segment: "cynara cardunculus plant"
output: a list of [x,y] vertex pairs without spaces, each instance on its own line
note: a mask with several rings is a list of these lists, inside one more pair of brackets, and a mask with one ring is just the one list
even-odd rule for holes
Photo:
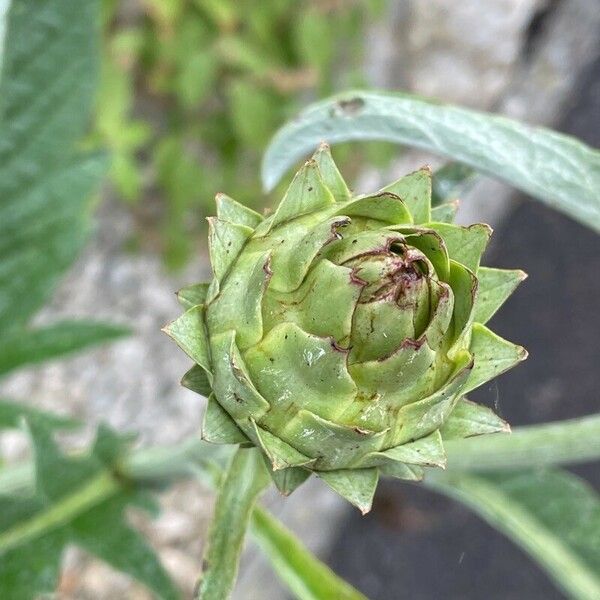
[[466,227],[452,224],[453,204],[431,207],[431,173],[427,167],[410,174],[373,194],[353,196],[337,169],[325,144],[297,173],[275,212],[265,218],[224,195],[217,196],[217,217],[209,218],[209,241],[214,280],[183,289],[179,296],[188,311],[166,329],[197,364],[185,376],[182,384],[209,397],[202,433],[206,441],[255,445],[261,449],[277,487],[288,494],[313,473],[364,511],[368,510],[380,474],[411,480],[422,479],[424,466],[445,467],[444,440],[506,430],[509,426],[486,408],[470,402],[464,395],[526,358],[525,350],[495,335],[484,324],[524,277],[523,272],[483,268],[479,264],[492,230],[482,223]]

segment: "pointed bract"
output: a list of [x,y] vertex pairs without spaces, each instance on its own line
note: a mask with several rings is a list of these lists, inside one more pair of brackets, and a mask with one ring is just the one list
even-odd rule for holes
[[476,323],[473,326],[473,331],[470,350],[474,358],[474,366],[466,383],[463,393],[467,393],[508,370],[527,358],[527,353],[525,349],[506,340],[497,335],[483,325]]
[[390,461],[378,467],[378,469],[381,475],[407,481],[421,481],[424,476],[424,471],[422,467],[415,465]]
[[371,510],[373,498],[378,481],[378,471],[375,467],[366,469],[360,469],[329,471],[324,471],[317,473],[320,478],[337,493],[343,497],[360,510],[363,515],[367,513]]
[[212,373],[208,371],[196,364],[189,370],[185,373],[181,381],[182,386],[203,396],[208,397],[212,391],[211,383],[212,377]]
[[480,405],[470,401],[465,398],[461,398],[448,419],[441,429],[441,435],[444,440],[458,439],[493,433],[506,433],[510,432],[510,427],[507,422],[502,419],[486,406]]
[[479,284],[478,292],[474,312],[474,321],[485,324],[505,302],[518,286],[522,282],[527,278],[527,274],[520,270],[510,270],[480,267],[477,273]]
[[186,310],[200,304],[204,304],[206,301],[208,290],[210,284],[206,283],[199,283],[193,285],[187,286],[180,289],[177,293],[177,297],[179,302]]
[[264,220],[260,214],[241,204],[224,194],[218,193],[215,198],[217,210],[217,215],[220,220],[227,221],[234,224],[246,226],[254,229]]
[[408,208],[413,218],[413,222],[417,225],[427,223],[431,220],[431,196],[432,192],[431,171],[430,167],[424,167],[416,171],[403,177],[395,182],[383,188],[381,191],[386,192],[390,192],[400,197]]
[[438,467],[445,468],[447,461],[439,429],[430,434],[413,442],[400,445],[389,449],[379,453],[375,456],[384,460],[383,464],[394,462],[406,463],[412,465]]
[[451,224],[441,223],[430,223],[429,226],[440,234],[446,245],[450,258],[460,263],[472,271],[476,272],[480,262],[481,257],[486,248],[492,233],[492,229],[487,224],[476,224],[466,227]]
[[208,217],[209,231],[209,250],[211,263],[214,275],[217,280],[221,282],[229,269],[239,255],[247,240],[252,234],[253,230],[247,226],[234,224],[214,217]]
[[313,160],[309,160],[297,173],[272,217],[260,224],[255,233],[260,236],[265,235],[275,227],[302,215],[325,209],[335,203],[334,197],[323,181],[317,163]]
[[202,439],[212,443],[223,444],[235,444],[248,442],[248,438],[243,433],[225,410],[221,406],[212,394],[208,398],[201,429]]
[[207,334],[204,321],[205,309],[201,304],[190,309],[163,329],[169,336],[173,338],[183,351],[207,372],[210,372],[210,355]]
[[262,314],[262,300],[271,277],[270,263],[271,255],[268,251],[263,253],[251,254],[245,254],[238,262],[238,268],[234,270],[221,287],[220,293],[213,301],[208,309],[207,320],[208,327],[212,333],[219,333],[230,330],[236,331],[238,347],[243,350],[256,343],[263,337]]
[[451,224],[454,220],[460,204],[459,200],[452,200],[452,201],[441,204],[432,208],[431,213],[431,221],[434,222],[447,223]]
[[291,467],[305,466],[315,462],[314,460],[304,455],[278,437],[267,430],[260,427],[252,420],[257,438],[262,449],[268,458],[274,471],[282,470]]
[[[375,229],[385,224],[412,224],[412,217],[410,212],[404,203],[401,198],[389,192],[382,192],[375,195],[361,197],[348,202],[338,208],[336,214],[352,217],[361,217],[367,220],[366,227]],[[374,226],[368,227],[370,219],[375,221]]]
[[351,193],[347,186],[345,181],[339,171],[332,157],[329,145],[323,142],[315,153],[312,158],[318,165],[323,181],[330,191],[337,202],[345,202],[351,198]]
[[283,496],[287,496],[290,494],[310,477],[311,471],[301,467],[292,467],[280,470],[273,470],[270,462],[268,458],[264,456],[265,463],[274,483],[278,490]]

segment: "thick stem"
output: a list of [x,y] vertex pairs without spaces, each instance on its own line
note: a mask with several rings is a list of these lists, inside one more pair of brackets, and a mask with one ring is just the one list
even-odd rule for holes
[[234,585],[244,541],[254,506],[259,496],[268,485],[270,480],[258,448],[238,448],[223,478],[217,494],[214,517],[209,531],[207,547],[204,553],[202,571],[195,597],[198,600],[220,600],[228,598]]

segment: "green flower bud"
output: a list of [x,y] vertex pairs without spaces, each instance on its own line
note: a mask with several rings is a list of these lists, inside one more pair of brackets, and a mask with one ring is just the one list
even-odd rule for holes
[[508,430],[508,425],[488,409],[465,400],[464,395],[527,357],[524,349],[496,336],[484,324],[524,278],[523,272],[481,268],[478,264],[492,232],[486,224],[463,227],[444,222],[452,213],[451,206],[431,207],[431,172],[424,168],[403,178],[375,194],[352,197],[325,145],[297,173],[276,211],[266,219],[222,194],[217,197],[217,217],[209,219],[210,254],[214,277],[210,285],[199,284],[180,291],[180,300],[189,310],[166,329],[197,364],[184,378],[183,384],[209,397],[202,435],[211,442],[250,443],[262,449],[276,485],[288,494],[313,472],[364,511],[369,509],[379,473],[406,479],[421,479],[424,466],[445,467],[444,439]]

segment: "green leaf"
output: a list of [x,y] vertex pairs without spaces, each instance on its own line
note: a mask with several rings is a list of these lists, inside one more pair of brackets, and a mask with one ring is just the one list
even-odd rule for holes
[[90,208],[89,197],[105,172],[106,160],[102,157],[83,154],[77,146],[87,127],[98,71],[98,2],[62,3],[42,0],[13,2],[8,10],[0,90],[0,332],[24,324],[51,294],[60,275],[75,259],[85,240],[89,227]]
[[228,105],[228,113],[233,131],[242,147],[249,148],[262,148],[267,143],[269,135],[275,129],[278,106],[277,98],[270,90],[238,77],[229,84],[227,92]]
[[253,512],[251,524],[251,533],[261,549],[269,559],[276,573],[294,596],[300,600],[329,600],[333,598],[337,600],[367,600],[365,596],[339,577],[330,569],[316,558],[296,537],[279,522],[263,510],[257,507]]
[[516,473],[481,475],[450,475],[434,478],[431,486],[464,503],[521,547],[546,570],[547,574],[571,597],[581,600],[594,600],[600,597],[600,554],[598,544],[600,537],[600,498],[588,484],[574,475],[561,471],[528,471]]
[[378,483],[378,472],[377,468],[365,468],[361,469],[346,469],[334,471],[323,471],[316,473],[326,484],[360,510],[363,515],[369,512],[371,509],[373,497]]
[[486,435],[470,439],[454,440],[446,440],[444,444],[448,457],[450,470],[488,471],[494,469],[510,469],[525,468],[593,461],[600,459],[600,413],[580,418],[515,428],[511,435]]
[[2,337],[2,346],[0,346],[0,375],[4,375],[10,371],[24,365],[38,363],[74,352],[96,344],[112,340],[124,336],[130,332],[126,328],[112,325],[83,321],[63,321],[46,327],[19,331],[13,331]]
[[38,409],[17,402],[4,399],[0,399],[0,429],[18,429],[22,427],[22,421],[24,418],[28,422],[38,422],[44,424],[47,428],[62,429],[73,429],[80,426],[80,423],[74,419]]
[[105,428],[100,428],[91,453],[77,458],[67,457],[60,452],[49,429],[36,419],[29,423],[35,454],[36,476],[35,492],[30,496],[1,496],[0,501],[0,596],[8,598],[33,598],[44,592],[52,592],[56,588],[62,555],[67,545],[74,544],[94,554],[114,567],[132,576],[147,586],[163,599],[174,599],[180,596],[153,552],[140,535],[125,522],[125,511],[129,506],[150,507],[147,495],[117,473],[117,462],[123,450],[123,440]]
[[479,284],[474,310],[474,321],[485,324],[505,302],[518,286],[522,282],[526,279],[527,274],[520,270],[510,270],[480,267],[477,272],[477,276]]
[[600,153],[575,139],[543,128],[536,128],[503,117],[439,103],[402,93],[351,91],[325,100],[310,106],[275,135],[263,158],[262,177],[266,189],[271,189],[294,163],[311,152],[323,139],[331,144],[351,140],[384,140],[417,147],[443,155],[503,180],[595,230],[600,232]]
[[234,456],[218,492],[214,517],[209,531],[208,544],[203,561],[203,570],[196,597],[200,600],[222,600],[228,597],[233,587],[237,572],[245,535],[256,500],[270,481],[259,451],[255,448],[247,449],[239,448]]

